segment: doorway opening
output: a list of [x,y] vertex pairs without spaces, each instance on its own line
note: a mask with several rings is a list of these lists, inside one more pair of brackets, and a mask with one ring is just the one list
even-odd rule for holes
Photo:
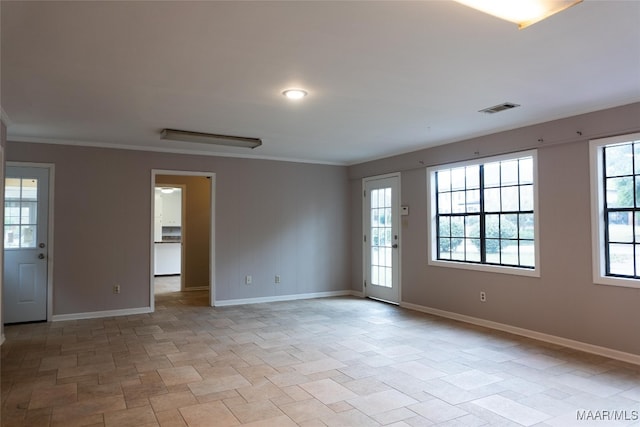
[[156,183],[154,194],[154,291],[155,295],[183,291],[184,287],[183,265],[186,234],[186,223],[185,219],[186,205],[186,184],[164,183],[170,177],[161,175],[156,177],[156,182],[164,181],[160,184]]
[[214,232],[214,213],[215,173],[201,172],[166,170],[152,170],[152,220],[150,300],[150,307],[155,310],[156,298],[160,298],[163,303],[177,302],[189,305],[213,305],[215,293]]

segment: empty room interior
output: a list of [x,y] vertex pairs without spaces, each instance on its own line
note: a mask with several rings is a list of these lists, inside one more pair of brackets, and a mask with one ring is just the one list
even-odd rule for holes
[[[303,1],[4,1],[0,2],[0,175],[4,213],[0,284],[1,426],[521,426],[640,425],[640,2],[636,1]],[[514,10],[488,10],[498,2]]]

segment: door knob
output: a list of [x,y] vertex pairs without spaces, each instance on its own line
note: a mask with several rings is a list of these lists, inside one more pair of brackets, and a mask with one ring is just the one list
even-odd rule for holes
[[392,248],[398,248],[398,244],[394,244],[393,243]]
[[44,259],[45,257],[46,256],[42,253],[41,252],[38,256],[38,259]]

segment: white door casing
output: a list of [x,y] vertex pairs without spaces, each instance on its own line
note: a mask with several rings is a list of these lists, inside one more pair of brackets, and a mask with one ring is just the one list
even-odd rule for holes
[[6,170],[4,220],[4,266],[3,319],[4,323],[15,323],[47,320],[50,314],[49,275],[49,215],[50,167],[45,167],[8,165]]
[[363,179],[363,237],[364,251],[363,255],[364,265],[364,296],[394,303],[400,303],[400,244],[401,240],[400,231],[400,173],[395,173],[381,176],[367,178]]

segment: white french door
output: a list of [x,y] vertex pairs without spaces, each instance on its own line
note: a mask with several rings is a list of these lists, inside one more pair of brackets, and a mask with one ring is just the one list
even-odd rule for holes
[[4,323],[14,323],[47,320],[48,252],[49,169],[38,167],[22,167],[8,166],[6,170],[4,213],[4,262],[3,303]]
[[364,178],[363,182],[364,190],[363,217],[364,231],[364,292],[365,296],[398,304],[400,300],[400,230],[399,226],[400,206],[400,174],[392,174],[379,177]]

